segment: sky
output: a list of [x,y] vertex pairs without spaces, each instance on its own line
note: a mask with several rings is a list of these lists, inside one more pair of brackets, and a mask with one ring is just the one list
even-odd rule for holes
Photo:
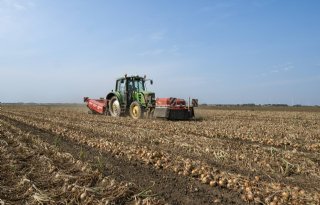
[[0,102],[74,103],[80,103],[85,95],[94,98],[105,97],[114,87],[116,78],[127,75],[146,75],[155,82],[147,87],[156,93],[156,97],[164,97],[199,98],[199,103],[218,104],[237,104],[248,103],[265,104],[274,103],[289,104],[320,105],[320,0],[199,0],[195,1],[177,0],[163,0],[159,1],[143,0],[19,0],[0,0]]

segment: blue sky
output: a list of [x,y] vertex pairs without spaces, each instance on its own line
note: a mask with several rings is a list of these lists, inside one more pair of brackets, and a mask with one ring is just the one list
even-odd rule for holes
[[126,74],[145,74],[154,80],[154,85],[148,88],[155,91],[157,97],[167,97],[172,96],[186,98],[190,96],[199,99],[200,103],[255,103],[259,104],[274,103],[320,105],[320,1],[314,0],[303,1],[299,0],[203,0],[193,1],[177,0],[173,1],[127,0],[90,0],[0,0],[0,102],[81,102],[83,96],[101,97],[114,88],[115,79]]

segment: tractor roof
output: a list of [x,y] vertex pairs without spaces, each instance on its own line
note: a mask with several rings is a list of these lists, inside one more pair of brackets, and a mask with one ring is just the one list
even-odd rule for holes
[[130,76],[125,75],[124,77],[121,77],[116,80],[118,80],[131,78],[138,79],[144,79],[146,78],[138,75],[134,75]]

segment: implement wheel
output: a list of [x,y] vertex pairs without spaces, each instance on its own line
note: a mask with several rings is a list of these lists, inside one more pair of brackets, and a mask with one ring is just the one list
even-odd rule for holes
[[119,101],[117,97],[115,96],[113,96],[110,101],[109,104],[109,112],[111,116],[115,117],[119,117],[121,112],[121,109]]
[[129,113],[130,111],[130,116],[134,119],[138,119],[143,117],[143,114],[142,109],[140,105],[137,101],[135,101],[131,103]]

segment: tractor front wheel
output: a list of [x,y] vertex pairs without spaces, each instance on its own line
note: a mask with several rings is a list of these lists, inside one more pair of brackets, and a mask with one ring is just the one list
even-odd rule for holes
[[142,109],[140,105],[137,101],[135,101],[131,103],[129,113],[130,111],[130,116],[134,119],[136,119],[143,118],[143,114]]
[[115,96],[114,96],[110,99],[109,104],[109,112],[111,116],[115,117],[119,117],[121,112],[121,109],[119,101],[117,97]]

